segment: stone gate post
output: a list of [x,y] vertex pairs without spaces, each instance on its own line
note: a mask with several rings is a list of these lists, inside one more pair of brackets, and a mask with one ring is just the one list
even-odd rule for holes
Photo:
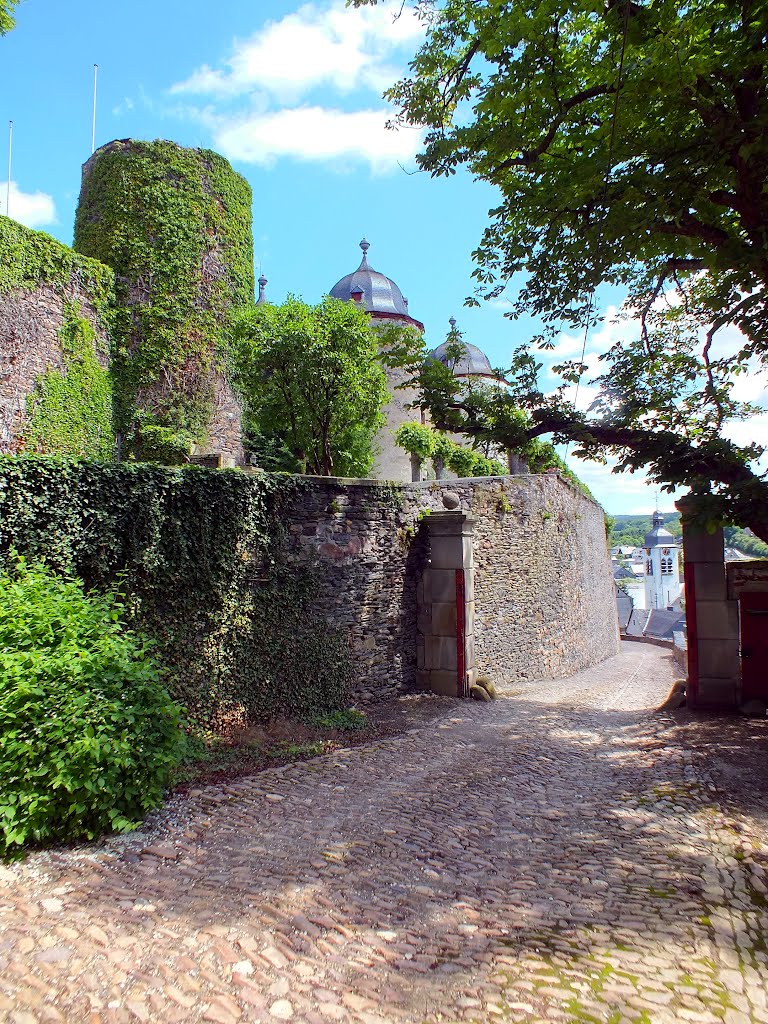
[[738,610],[737,603],[727,599],[723,530],[719,529],[710,534],[683,523],[684,568],[688,656],[688,678],[687,705],[696,708],[734,708],[739,704],[740,678]]
[[430,554],[419,595],[419,622],[418,675],[423,685],[438,694],[467,697],[476,677],[474,646],[474,617],[473,518],[458,510],[433,513],[426,519],[429,537]]

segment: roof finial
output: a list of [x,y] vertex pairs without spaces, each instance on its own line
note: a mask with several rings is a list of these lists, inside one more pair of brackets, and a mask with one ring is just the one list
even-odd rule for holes
[[256,303],[257,305],[266,303],[265,289],[268,282],[262,271],[262,275],[258,278],[259,292],[258,298]]
[[360,265],[358,269],[370,269],[367,261],[367,251],[371,245],[364,237],[359,244],[363,254],[362,260]]
[[451,332],[455,331],[457,322],[455,318],[453,316],[449,318],[449,323],[451,330]]

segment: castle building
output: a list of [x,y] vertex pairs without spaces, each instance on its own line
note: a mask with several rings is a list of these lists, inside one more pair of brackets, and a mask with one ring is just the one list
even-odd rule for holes
[[[367,254],[371,244],[364,238],[359,244],[363,254],[358,268],[340,279],[330,290],[330,296],[345,301],[351,301],[365,310],[370,316],[372,328],[382,336],[382,342],[386,347],[386,332],[391,327],[398,327],[417,332],[421,337],[425,325],[410,315],[407,301],[396,282],[369,266]],[[386,367],[388,387],[392,397],[382,411],[386,420],[375,441],[378,451],[372,472],[374,477],[410,483],[413,477],[411,456],[395,444],[394,433],[401,424],[420,418],[421,414],[417,406],[418,392],[414,387],[402,387],[409,376],[402,368]]]
[[645,592],[645,605],[648,610],[671,608],[681,593],[681,586],[678,553],[680,549],[671,533],[663,527],[664,520],[657,508],[652,519],[652,530],[645,535],[644,544],[646,559]]
[[[386,330],[392,326],[398,326],[423,334],[425,325],[410,315],[407,301],[396,282],[369,266],[367,255],[370,243],[365,238],[359,243],[363,254],[359,267],[339,280],[328,293],[333,297],[358,304],[369,314],[373,329],[380,333],[386,346]],[[394,443],[394,434],[401,424],[420,419],[422,423],[428,422],[427,416],[418,406],[418,390],[412,387],[402,387],[409,375],[400,368],[387,367],[386,372],[391,398],[383,410],[386,422],[376,439],[378,451],[373,470],[374,477],[407,482],[420,480],[424,474],[419,458],[407,454]],[[496,381],[488,358],[478,347],[464,342],[456,328],[456,319],[450,318],[450,329],[447,340],[430,353],[430,357],[450,366],[456,378],[484,377]],[[464,356],[458,360],[451,359],[450,344],[458,340],[463,347]],[[456,437],[457,442],[466,440]]]
[[[487,357],[480,348],[464,341],[457,329],[457,320],[452,316],[449,320],[450,329],[447,339],[430,353],[430,357],[451,368],[454,377],[461,378],[484,377],[494,382],[498,381]],[[463,353],[457,360],[451,356],[451,346],[458,341],[462,345]]]

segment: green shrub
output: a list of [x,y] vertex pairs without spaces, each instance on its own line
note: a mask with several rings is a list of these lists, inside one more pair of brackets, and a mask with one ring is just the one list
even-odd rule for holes
[[400,425],[395,432],[395,443],[409,453],[417,456],[423,460],[433,454],[436,435],[431,427],[417,422],[407,422]]
[[161,684],[159,667],[149,653],[149,642],[120,625],[122,607],[116,595],[85,594],[80,581],[57,576],[43,564],[29,563],[19,556],[11,567],[0,568],[0,855],[13,856],[26,844],[95,836],[107,830],[128,831],[161,802],[163,790],[185,749],[180,710]]
[[152,424],[147,424],[141,427],[140,456],[141,461],[148,461],[170,466],[181,465],[188,461],[192,448],[191,434],[177,431],[169,427]]

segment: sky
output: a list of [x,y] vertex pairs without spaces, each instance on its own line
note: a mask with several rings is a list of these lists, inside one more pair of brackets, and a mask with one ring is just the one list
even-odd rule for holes
[[[94,63],[98,66],[95,146],[120,138],[167,138],[185,146],[212,148],[223,154],[252,185],[256,271],[268,277],[268,299],[278,303],[291,293],[315,303],[360,262],[359,240],[370,240],[369,264],[398,283],[414,317],[423,322],[429,347],[443,342],[453,315],[466,340],[484,349],[493,366],[506,366],[514,349],[536,332],[532,321],[505,319],[506,299],[465,308],[464,299],[473,293],[472,256],[497,197],[494,189],[464,173],[435,180],[415,169],[421,134],[417,129],[386,130],[389,110],[381,92],[403,74],[421,39],[421,25],[397,2],[360,10],[346,9],[343,0],[298,3],[294,0],[228,0],[218,5],[206,0],[146,0],[109,4],[99,0],[25,0],[17,8],[17,28],[0,40],[0,212],[6,213],[9,120],[13,122],[9,216],[71,244],[82,164],[91,154]],[[657,490],[640,474],[611,474],[610,468],[573,459],[569,463],[611,514],[652,512]],[[606,321],[587,338],[587,363],[595,370],[599,355],[627,329],[615,321],[616,294],[604,294]],[[563,335],[548,362],[580,354],[582,338]],[[593,397],[586,378],[580,393],[580,406]],[[755,437],[754,424],[736,426],[745,439]],[[674,495],[660,495],[660,506],[671,511]],[[758,425],[768,438],[767,416]],[[554,377],[547,376],[544,388],[556,386]]]

